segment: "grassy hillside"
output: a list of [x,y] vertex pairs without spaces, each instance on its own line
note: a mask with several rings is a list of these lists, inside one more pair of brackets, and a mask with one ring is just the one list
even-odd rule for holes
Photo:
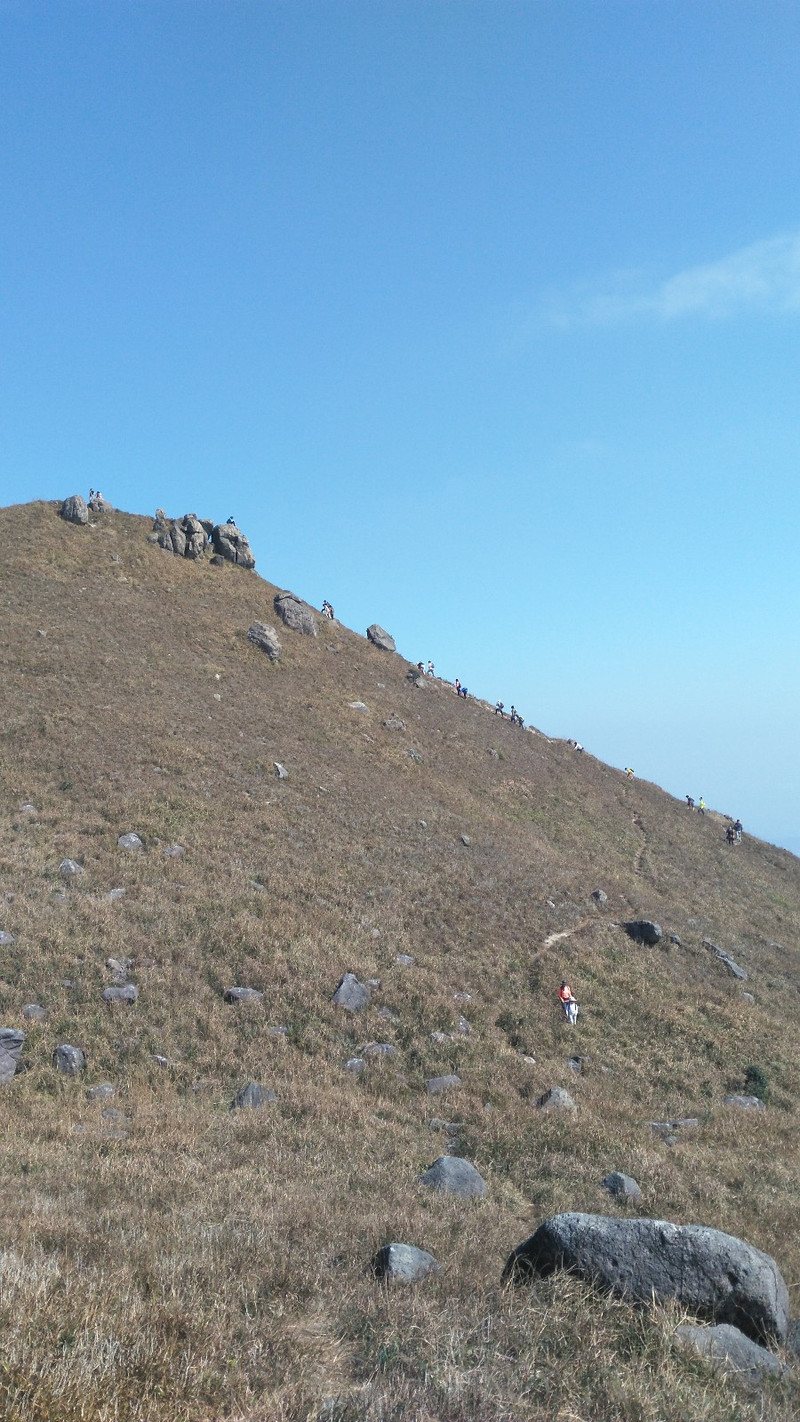
[[[638,1311],[558,1276],[521,1292],[499,1285],[510,1249],[558,1209],[644,1214],[724,1228],[776,1256],[795,1299],[799,1285],[800,860],[757,839],[726,846],[723,823],[534,731],[520,731],[438,681],[410,685],[405,662],[335,623],[306,638],[276,622],[272,586],[256,574],[177,559],[148,543],[150,520],[113,512],[88,529],[64,524],[52,503],[0,511],[4,717],[0,729],[0,925],[15,941],[0,950],[0,1025],[24,1028],[27,1071],[3,1088],[0,1412],[16,1422],[317,1419],[321,1422],[441,1422],[792,1419],[800,1408],[800,1385],[790,1377],[753,1397],[670,1348],[677,1313]],[[423,1191],[416,1178],[453,1140],[488,1181],[486,1200],[457,1201]],[[432,1250],[443,1272],[417,1288],[386,1288],[368,1274],[370,1256],[391,1239]],[[768,1075],[770,1104],[757,1116],[722,1105],[753,1064]],[[381,981],[367,1010],[353,1017],[329,1001],[344,971]],[[106,1007],[107,959],[133,960],[134,1006]],[[635,1175],[645,1195],[637,1209],[612,1202],[599,1183],[614,1168]],[[259,1111],[229,1111],[232,1093],[251,1078],[275,1090],[276,1102]],[[658,948],[637,947],[616,925],[638,916],[657,919],[666,933]],[[284,651],[274,665],[246,639],[254,619],[277,625]],[[50,1060],[62,1041],[87,1052],[85,1079],[59,1077]],[[578,1106],[570,1119],[537,1111],[536,1098],[552,1085],[567,1086]],[[399,1051],[355,1077],[344,1064],[369,1042],[391,1042]],[[574,1032],[561,1020],[555,994],[568,976],[583,1010]],[[749,973],[750,1000],[702,940],[726,949]],[[670,1147],[647,1123],[685,1116],[701,1118]],[[222,992],[234,983],[262,990],[263,1004],[228,1006]],[[463,1085],[442,1099],[426,1095],[425,1079],[455,1071]],[[86,870],[65,889],[58,865],[68,856]],[[113,1099],[90,1102],[87,1086],[113,1083]],[[48,1009],[41,1026],[22,1019],[27,1002]],[[139,833],[144,851],[121,851],[118,835]]]

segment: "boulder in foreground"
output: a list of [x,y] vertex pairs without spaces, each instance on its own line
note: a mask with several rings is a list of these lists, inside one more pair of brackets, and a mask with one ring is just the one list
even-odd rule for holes
[[283,623],[291,629],[300,633],[316,637],[318,633],[318,628],[316,616],[310,606],[290,592],[283,591],[277,593],[274,598],[274,607],[276,613]]
[[625,929],[626,933],[636,942],[650,946],[657,944],[662,938],[662,930],[659,924],[648,920],[632,920],[623,922],[621,926]]
[[377,624],[372,624],[367,630],[366,634],[369,641],[378,648],[390,652],[396,652],[396,646],[394,638],[387,632]]
[[253,622],[248,631],[248,639],[257,647],[265,653],[272,662],[278,660],[283,650],[277,632],[272,627],[262,622]]
[[641,1301],[673,1299],[700,1317],[716,1323],[729,1323],[759,1343],[785,1340],[790,1319],[787,1287],[773,1258],[735,1237],[700,1225],[679,1226],[663,1221],[643,1218],[624,1220],[574,1212],[552,1216],[511,1253],[502,1277],[519,1281],[535,1273],[545,1276],[564,1268],[617,1294]]
[[360,1011],[370,1003],[370,991],[352,972],[345,973],[331,999],[334,1004],[352,1012]]
[[62,519],[75,524],[84,526],[88,524],[89,518],[87,504],[82,496],[76,494],[63,501],[60,512]]

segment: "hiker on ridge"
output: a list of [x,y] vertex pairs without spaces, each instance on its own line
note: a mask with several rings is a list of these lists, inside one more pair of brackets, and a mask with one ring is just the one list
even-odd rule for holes
[[505,717],[504,706],[504,702],[497,700],[495,707],[495,715],[499,713],[504,720]]
[[726,831],[726,840],[728,844],[732,845],[735,841],[735,832],[732,824],[728,824]]
[[687,794],[685,797],[687,805],[690,809],[695,808],[695,802],[693,797]]
[[704,817],[705,815],[706,803],[701,795],[697,805],[698,813]]
[[737,818],[733,826],[737,842],[742,842],[743,826],[741,820]]

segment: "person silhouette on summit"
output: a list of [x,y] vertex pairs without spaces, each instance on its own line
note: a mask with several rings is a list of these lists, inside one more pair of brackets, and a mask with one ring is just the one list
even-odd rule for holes
[[230,515],[226,521],[226,525],[235,526],[235,518]]

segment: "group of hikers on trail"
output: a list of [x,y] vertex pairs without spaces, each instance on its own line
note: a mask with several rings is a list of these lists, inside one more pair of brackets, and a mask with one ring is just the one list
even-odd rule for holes
[[[523,719],[512,703],[512,705],[508,714],[512,725],[516,724],[521,728],[525,727]],[[495,708],[495,715],[499,714],[503,720],[506,716],[505,707],[503,701],[497,701]]]
[[334,611],[333,607],[329,601],[327,599],[323,600],[321,609],[322,615],[330,620],[334,620]]

